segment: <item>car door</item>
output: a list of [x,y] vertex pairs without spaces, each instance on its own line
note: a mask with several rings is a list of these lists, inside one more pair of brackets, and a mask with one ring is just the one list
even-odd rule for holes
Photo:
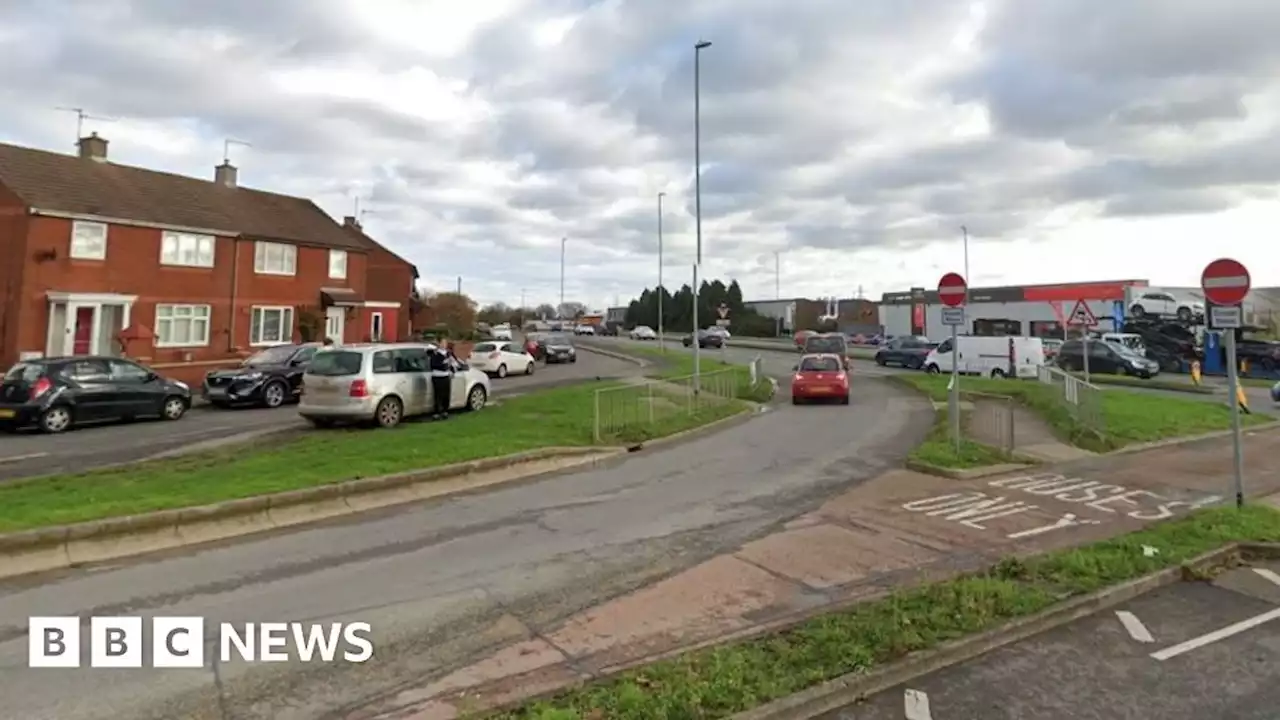
[[307,367],[318,350],[319,346],[303,346],[290,358],[286,372],[286,379],[291,394],[296,397],[299,393]]
[[109,368],[101,359],[83,358],[69,362],[60,369],[60,376],[72,384],[69,394],[74,408],[74,413],[77,421],[95,421],[121,417],[124,400],[111,381]]
[[1090,343],[1089,350],[1089,368],[1091,372],[1106,373],[1116,372],[1118,354],[1104,342],[1099,342]]
[[110,359],[106,361],[109,371],[110,381],[120,399],[119,406],[120,416],[131,417],[149,416],[159,414],[164,400],[164,384],[157,374],[146,368],[124,359]]
[[429,360],[426,348],[401,348],[394,351],[397,391],[405,403],[405,411],[407,415],[419,415],[428,412],[432,407],[432,394],[429,376]]

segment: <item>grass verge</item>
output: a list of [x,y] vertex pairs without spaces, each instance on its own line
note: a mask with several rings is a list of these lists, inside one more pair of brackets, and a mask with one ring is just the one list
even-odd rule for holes
[[[1130,376],[1091,374],[1088,381],[1098,385],[1112,385],[1164,390],[1192,394],[1216,394],[1216,390],[1212,387],[1203,385],[1197,386],[1188,381],[1184,382],[1173,380],[1162,380],[1157,378],[1145,379]],[[1083,373],[1071,373],[1074,376],[1084,380]]]
[[[723,361],[718,350],[706,349],[701,359],[701,370],[704,375],[725,371],[732,373],[731,379],[735,398],[759,403],[766,402],[772,398],[772,384],[763,378],[752,385],[748,366]],[[693,356],[680,348],[668,348],[665,352],[659,347],[633,343],[620,352],[634,356],[655,359],[661,365],[649,373],[650,377],[661,379],[686,379],[694,373]]]
[[[1109,392],[1101,393],[1099,397],[1104,432],[1100,437],[1077,422],[1060,401],[1054,387],[1031,380],[991,379],[965,376],[961,381],[961,390],[1011,396],[1040,416],[1062,440],[1087,450],[1105,452],[1136,444],[1226,430],[1231,427],[1231,413],[1227,403],[1146,394]],[[905,383],[923,392],[936,401],[946,401],[949,375],[902,374],[892,376],[895,381]],[[1274,417],[1256,412],[1241,418],[1246,427],[1274,421]]]
[[[345,429],[309,433],[297,439],[250,451],[234,448],[75,474],[36,478],[0,484],[0,533],[192,506],[440,466],[554,446],[593,446],[596,390],[617,387],[612,383],[594,383],[525,394],[475,413],[462,413],[445,422],[408,422],[392,430]],[[604,444],[628,444],[689,430],[747,409],[741,402],[724,402],[690,412],[672,413],[603,437]]]
[[[941,468],[960,470],[972,469],[1010,463],[1033,464],[1034,461],[962,437],[958,452],[951,437],[947,411],[939,410],[934,424],[928,436],[919,446],[908,455],[907,459]],[[967,419],[962,417],[962,427]]]
[[[1211,510],[1089,546],[1025,559],[1007,559],[985,572],[899,592],[885,599],[812,619],[788,631],[734,644],[701,650],[624,673],[614,679],[578,689],[497,716],[506,720],[650,720],[657,718],[710,720],[730,716],[849,673],[864,672],[941,643],[992,628],[1004,622],[1044,610],[1054,603],[1177,565],[1232,541],[1280,542],[1280,513],[1264,505]],[[1158,548],[1158,554],[1147,558],[1143,545]]]

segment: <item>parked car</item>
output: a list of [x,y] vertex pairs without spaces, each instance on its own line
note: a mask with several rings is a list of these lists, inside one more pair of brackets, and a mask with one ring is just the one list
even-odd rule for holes
[[525,335],[524,351],[532,356],[537,360],[545,360],[545,355],[544,349],[541,343],[541,339],[544,335],[541,333],[530,333]]
[[792,403],[797,405],[814,400],[835,400],[846,405],[850,403],[850,386],[848,373],[844,362],[845,358],[832,354],[805,354],[794,368],[796,373],[792,380]]
[[936,345],[912,336],[901,336],[889,340],[885,345],[878,349],[874,357],[875,362],[881,366],[896,365],[904,368],[917,370],[924,367],[925,360]]
[[201,391],[204,398],[215,406],[252,405],[274,408],[298,399],[303,375],[310,361],[320,347],[318,343],[275,346],[257,353],[244,360],[237,368],[207,372]]
[[634,328],[630,331],[629,336],[632,340],[657,340],[657,333],[650,327],[641,325]]
[[185,383],[165,378],[150,368],[123,358],[98,356],[72,356],[23,361],[8,370],[0,383],[0,427],[11,431],[34,425],[46,433],[59,433],[81,424],[155,417],[172,421],[182,418],[191,405],[191,390]]
[[971,336],[963,335],[957,337],[954,346],[949,338],[930,351],[925,360],[925,370],[930,373],[950,373],[957,362],[960,374],[985,376],[993,378],[1015,377],[1025,379],[1037,378],[1040,369],[1046,362],[1042,342],[1039,337],[1016,336]]
[[574,332],[575,335],[589,335],[594,336],[596,333],[596,329],[594,325],[586,324],[580,324],[575,327]]
[[[699,348],[709,348],[718,349],[724,347],[725,343],[724,337],[706,330],[699,330],[697,333],[697,341]],[[685,347],[692,347],[694,340],[694,335],[692,333],[684,335],[682,342]]]
[[1041,338],[1041,341],[1047,363],[1052,363],[1064,341],[1060,339]]
[[563,363],[576,363],[577,358],[576,349],[571,336],[562,333],[545,336],[543,345],[546,364]]
[[[340,422],[371,422],[383,428],[395,427],[406,418],[432,413],[434,402],[429,367],[429,353],[434,351],[434,346],[414,343],[375,344],[325,348],[316,353],[304,376],[299,414],[317,427],[329,427]],[[453,377],[450,399],[450,409],[482,410],[491,394],[491,385],[487,374],[464,363]]]
[[[1154,377],[1160,370],[1159,362],[1140,356],[1121,345],[1104,341],[1088,343],[1088,361],[1090,372],[1122,374],[1146,378]],[[1078,340],[1064,342],[1058,353],[1055,363],[1061,369],[1071,372],[1082,371],[1084,367],[1084,343]]]
[[513,339],[513,332],[511,326],[508,324],[502,324],[492,328],[490,335],[495,340],[504,340],[509,341]]
[[521,344],[510,341],[481,342],[473,347],[470,362],[471,368],[503,378],[512,372],[528,375],[534,374],[536,363],[535,356],[525,351]]
[[1271,387],[1270,393],[1272,400],[1277,403],[1280,403],[1280,382],[1278,382]]

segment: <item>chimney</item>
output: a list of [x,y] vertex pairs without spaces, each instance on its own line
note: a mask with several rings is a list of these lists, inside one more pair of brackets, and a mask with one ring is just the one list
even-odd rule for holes
[[229,188],[233,188],[237,187],[237,177],[238,171],[236,167],[225,161],[215,168],[215,183]]
[[358,221],[355,216],[345,216],[343,220],[343,226],[351,228],[358,230],[363,229],[361,225]]
[[107,162],[107,153],[108,141],[98,136],[96,132],[92,132],[90,136],[82,138],[78,141],[79,153],[79,157],[86,159],[91,159],[100,162]]

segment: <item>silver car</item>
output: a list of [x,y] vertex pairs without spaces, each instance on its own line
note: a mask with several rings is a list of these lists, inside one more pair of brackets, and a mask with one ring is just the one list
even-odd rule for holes
[[[373,422],[382,427],[394,427],[407,417],[428,414],[433,410],[434,401],[429,370],[429,356],[435,346],[417,343],[356,345],[325,348],[315,354],[303,378],[299,414],[318,427],[328,427],[340,422]],[[452,378],[451,409],[481,410],[490,396],[490,383],[487,374],[464,365]]]

